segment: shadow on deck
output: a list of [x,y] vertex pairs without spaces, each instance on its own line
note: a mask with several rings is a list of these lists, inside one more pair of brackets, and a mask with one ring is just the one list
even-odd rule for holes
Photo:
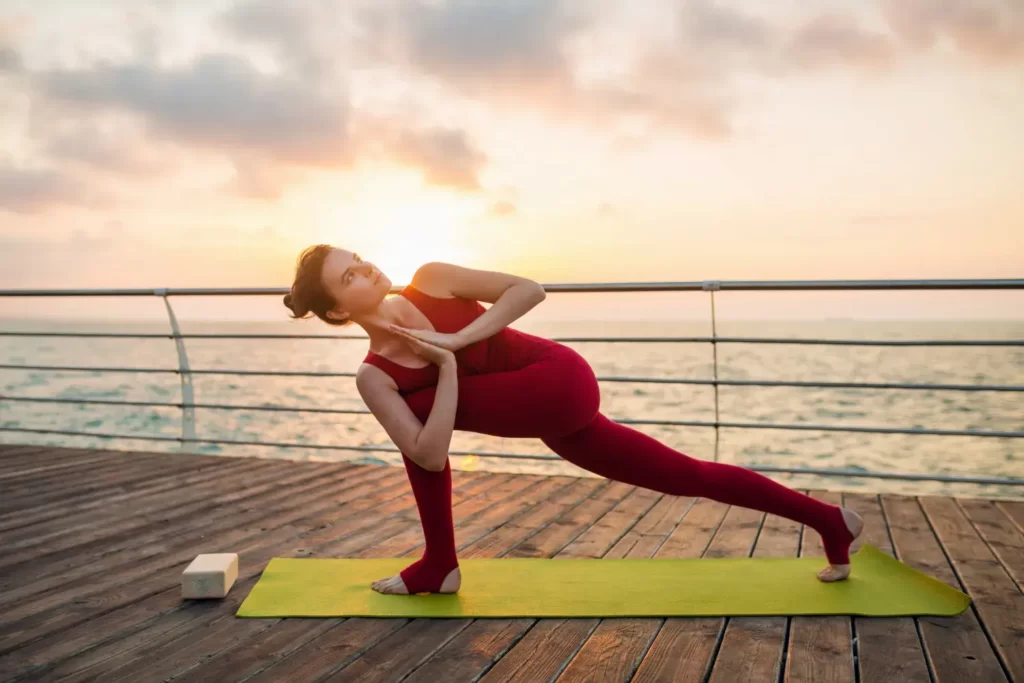
[[[421,539],[417,513],[401,468],[191,455],[111,452],[0,445],[0,680],[197,681],[575,681],[985,681],[1024,680],[1024,502],[815,492],[820,498],[852,507],[867,520],[864,540],[972,596],[973,606],[956,618],[885,618],[813,617],[566,620],[236,619],[234,613],[272,556],[372,557],[418,556]],[[462,557],[776,557],[823,553],[816,535],[789,521],[703,499],[675,498],[600,479],[454,472],[456,533]],[[182,602],[179,575],[196,553],[239,552],[241,575],[227,598],[220,601]]]

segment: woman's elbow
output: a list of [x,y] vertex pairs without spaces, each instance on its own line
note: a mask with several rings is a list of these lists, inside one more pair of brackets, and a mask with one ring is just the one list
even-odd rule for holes
[[428,460],[423,466],[424,470],[435,472],[440,472],[445,470],[447,465],[447,457],[444,458]]
[[409,456],[410,459],[423,469],[428,471],[437,472],[443,471],[446,467],[448,458],[446,453],[440,455],[432,453],[417,453]]

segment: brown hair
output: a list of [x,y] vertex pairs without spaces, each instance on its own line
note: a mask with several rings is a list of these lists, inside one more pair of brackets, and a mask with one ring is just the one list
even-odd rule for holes
[[337,302],[324,285],[322,279],[323,263],[333,247],[324,243],[306,248],[298,257],[294,282],[289,293],[283,297],[284,305],[291,310],[293,318],[299,319],[306,318],[312,313],[326,323],[337,326],[349,325],[349,320],[337,320],[327,317],[327,312],[335,308]]

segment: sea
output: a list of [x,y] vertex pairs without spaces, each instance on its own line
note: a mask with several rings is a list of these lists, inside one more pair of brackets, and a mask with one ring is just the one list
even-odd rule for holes
[[[820,425],[994,431],[1024,431],[1024,395],[1015,392],[725,386],[719,389],[718,410],[721,421],[763,424],[761,429],[660,426],[633,426],[688,456],[735,464],[853,471],[1024,478],[1024,438],[912,435],[771,429],[772,424]],[[199,438],[298,444],[293,446],[189,444],[131,439],[33,434],[10,430],[23,428],[177,438],[183,433],[180,408],[17,401],[26,397],[172,403],[182,401],[181,379],[174,373],[22,370],[0,368],[0,443],[157,452],[193,452],[227,456],[401,464],[398,453],[315,449],[312,445],[390,447],[390,440],[371,415],[335,414],[205,408],[194,411]],[[716,395],[712,386],[643,383],[644,378],[713,378],[716,352],[719,379],[1023,386],[1024,346],[855,346],[779,344],[694,343],[566,341],[589,361],[599,378],[626,377],[637,381],[601,381],[602,411],[613,419],[714,421]],[[950,339],[1024,340],[1024,321],[734,320],[718,324],[719,337],[802,338],[881,340]],[[367,349],[366,339],[185,339],[191,368],[308,372],[355,372]],[[178,359],[173,339],[0,336],[1,364],[178,369]],[[351,378],[194,375],[192,379],[196,403],[365,410]],[[871,493],[927,494],[1024,499],[1024,486],[907,481],[861,477],[771,474],[773,478],[795,487]],[[547,338],[707,337],[708,322],[692,320],[541,320],[512,326]],[[0,331],[170,333],[167,321],[132,322],[0,319]],[[339,334],[316,321],[221,321],[180,321],[185,334]],[[592,476],[565,461],[452,456],[455,469],[579,476]],[[552,456],[542,442],[456,432],[452,450]]]

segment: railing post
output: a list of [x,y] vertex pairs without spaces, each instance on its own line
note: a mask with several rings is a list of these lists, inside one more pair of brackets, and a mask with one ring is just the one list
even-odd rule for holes
[[710,295],[711,317],[712,330],[711,339],[713,360],[714,418],[715,439],[713,460],[718,463],[720,450],[720,423],[718,369],[717,344],[717,326],[715,306],[715,291],[721,290],[721,283],[717,281],[704,281],[702,285],[703,291],[708,291]]
[[167,289],[159,289],[154,291],[155,295],[162,297],[167,311],[177,352],[182,392],[182,438],[181,451],[190,452],[194,447],[195,432],[194,395],[191,373],[186,350],[179,326],[167,293]]

